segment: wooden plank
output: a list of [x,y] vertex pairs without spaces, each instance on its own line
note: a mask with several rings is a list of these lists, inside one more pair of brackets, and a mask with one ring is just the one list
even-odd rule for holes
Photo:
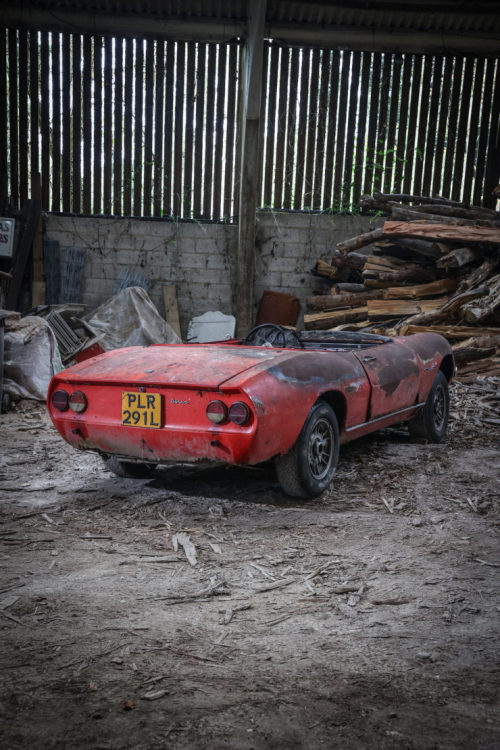
[[495,207],[496,201],[492,191],[497,187],[500,181],[500,73],[497,64],[496,77],[496,82],[493,99],[490,132],[486,156],[486,166],[484,190],[484,205],[493,208]]
[[479,58],[476,61],[472,91],[470,118],[468,126],[467,143],[465,154],[462,195],[463,199],[466,203],[472,203],[472,186],[476,165],[479,160],[483,159],[484,155],[476,150],[479,138],[479,118],[483,93],[484,76],[485,68],[485,58]]
[[134,123],[133,98],[134,54],[134,39],[125,39],[125,69],[124,92],[123,146],[123,214],[129,216],[132,214],[132,143]]
[[103,128],[102,105],[102,80],[103,70],[102,49],[103,41],[102,37],[94,37],[94,56],[93,60],[94,64],[94,91],[93,114],[93,190],[92,213],[97,214],[102,213],[102,140]]
[[145,95],[144,134],[144,173],[143,196],[143,216],[151,216],[152,210],[152,202],[153,198],[152,193],[153,157],[153,105],[154,83],[154,42],[151,40],[145,40],[146,49],[145,62],[145,83],[144,81]]
[[373,190],[373,181],[377,159],[377,136],[378,106],[380,95],[380,84],[381,66],[382,58],[380,53],[374,53],[372,56],[372,71],[370,89],[370,105],[368,123],[368,129],[365,176],[364,182],[363,191],[371,194]]
[[113,178],[113,199],[112,210],[113,214],[118,216],[122,214],[122,197],[123,143],[123,116],[124,96],[123,87],[124,59],[123,55],[124,49],[124,41],[121,39],[115,39],[115,60],[116,69],[113,77],[114,87],[114,132],[113,139],[114,143],[113,154],[113,164],[112,168]]
[[[482,155],[487,153],[488,134],[491,111],[493,100],[493,86],[496,61],[488,58],[485,62],[486,68],[484,80],[484,90],[481,105],[481,110],[479,128],[479,135],[477,149],[477,153]],[[486,164],[486,158],[480,158],[475,165],[475,173],[473,195],[472,201],[474,205],[483,205],[484,191],[484,179]]]
[[422,191],[423,195],[428,195],[431,191],[432,172],[435,167],[435,163],[437,148],[436,140],[438,128],[438,120],[439,102],[443,77],[443,68],[444,58],[440,56],[434,58],[433,65],[432,81],[430,90],[431,94],[426,138],[425,145],[423,171]]
[[444,58],[444,66],[441,81],[439,87],[440,100],[439,105],[439,115],[437,127],[436,140],[434,158],[434,170],[431,191],[433,195],[439,195],[441,192],[441,188],[443,176],[443,161],[446,148],[446,131],[449,108],[453,66],[453,59],[448,56]]
[[275,208],[282,208],[284,204],[284,176],[285,150],[288,106],[287,93],[287,88],[290,66],[290,50],[283,46],[280,50],[279,79],[279,102],[277,112],[277,127],[276,154],[274,174],[274,194],[271,203]]
[[[92,42],[91,37],[85,36],[83,40],[83,211],[86,215],[91,213],[92,180],[92,132],[91,109],[90,103],[92,99]],[[43,187],[43,173],[42,175],[42,189]]]
[[318,210],[322,208],[322,187],[325,161],[326,151],[326,141],[327,137],[326,130],[328,102],[328,90],[329,68],[330,63],[328,50],[320,50],[320,62],[318,101],[318,109],[316,133],[315,158],[314,169],[312,192],[312,206],[313,210]]
[[344,49],[341,54],[342,56],[342,63],[340,81],[339,101],[338,116],[336,134],[336,146],[333,189],[333,206],[334,210],[338,210],[342,208],[342,192],[343,168],[345,145],[347,122],[347,106],[349,91],[349,79],[351,59],[351,53]]
[[203,210],[202,217],[208,219],[212,218],[213,153],[214,148],[215,136],[214,120],[215,106],[216,74],[216,46],[212,44],[208,44],[207,81],[206,117],[205,136],[205,155],[204,168],[203,189],[204,193],[203,200]]
[[29,46],[30,86],[29,94],[30,120],[30,161],[29,170],[31,175],[37,175],[40,182],[39,145],[39,74],[40,70],[39,57],[38,33],[34,31],[29,31]]
[[50,210],[49,200],[50,192],[50,144],[49,135],[50,131],[49,114],[49,45],[47,32],[42,32],[40,44],[40,109],[41,157],[42,202],[42,210]]
[[472,89],[473,76],[474,70],[474,62],[473,58],[467,58],[465,62],[463,85],[461,100],[455,156],[454,162],[453,177],[451,196],[452,200],[462,200],[464,171],[464,158],[466,154],[468,131],[469,116],[471,101],[470,93]]
[[71,117],[69,114],[72,110],[71,105],[71,35],[66,33],[62,37],[62,61],[61,70],[62,92],[62,177],[61,191],[62,210],[67,213],[71,211]]
[[[192,41],[187,44],[186,56],[187,60],[186,65],[186,95],[185,108],[186,112],[185,125],[184,166],[183,191],[183,216],[191,219],[193,210],[193,164],[194,142],[194,106],[196,91],[196,82],[195,78],[196,68],[196,46]],[[222,153],[220,159],[222,164]]]
[[309,87],[309,100],[307,120],[307,138],[305,164],[304,199],[303,198],[304,208],[314,208],[314,187],[313,185],[317,138],[318,118],[319,118],[318,107],[320,73],[319,75],[320,50],[314,49],[311,53],[311,69]]
[[[205,44],[197,43],[197,52],[196,85],[195,102],[195,121],[194,154],[193,189],[193,209],[194,215],[199,219],[202,215],[203,210],[202,203],[203,175],[203,144],[205,92],[206,53],[207,47]],[[236,79],[236,70],[232,74]]]
[[[425,166],[424,158],[426,151],[427,126],[429,117],[429,107],[424,104],[428,99],[431,88],[432,72],[432,64],[433,60],[431,56],[427,55],[423,57],[422,90],[422,100],[419,109],[419,116],[417,130],[415,164],[415,170],[413,178],[413,191],[417,194],[422,194],[423,173]],[[416,121],[410,123],[410,126],[416,127]]]
[[432,332],[437,333],[451,340],[457,340],[466,339],[478,335],[478,333],[482,336],[496,336],[500,335],[500,327],[474,327],[458,325],[420,325],[410,324],[404,326],[401,330],[401,335],[412,335],[417,333]]
[[164,188],[163,201],[163,210],[164,216],[172,216],[173,212],[172,190],[173,184],[172,154],[173,142],[173,124],[175,95],[174,84],[175,60],[175,43],[169,40],[166,44],[166,70],[164,132],[164,147],[163,151],[164,165],[164,171],[163,184]]
[[144,92],[144,60],[143,39],[135,39],[135,65],[134,88],[135,99],[134,110],[134,155],[133,178],[133,212],[134,216],[141,216],[143,212],[143,175],[144,159],[143,136],[144,115],[143,114]]
[[18,62],[17,56],[18,54],[17,45],[17,33],[16,29],[10,28],[8,31],[8,48],[9,76],[9,132],[8,136],[10,160],[9,166],[10,182],[10,188],[9,195],[13,200],[14,206],[19,207],[19,134],[17,70]]
[[354,178],[353,170],[354,150],[356,135],[357,110],[359,105],[358,94],[361,59],[361,53],[353,50],[351,64],[351,81],[347,120],[346,142],[344,170],[342,189],[342,199],[341,203],[343,210],[349,210],[352,206],[352,189]]
[[225,45],[219,45],[218,50],[217,73],[217,97],[215,115],[215,150],[213,180],[212,186],[213,198],[213,218],[217,220],[222,218],[222,185],[223,163],[224,119],[226,88],[226,67],[227,53]]
[[182,165],[184,122],[183,116],[184,94],[185,62],[185,42],[176,43],[177,53],[175,84],[175,120],[174,143],[173,172],[173,213],[176,218],[183,216],[183,172]]
[[371,57],[370,53],[362,53],[361,81],[359,92],[358,120],[356,146],[354,161],[354,169],[352,191],[352,201],[355,207],[358,207],[361,195],[361,187],[364,167],[366,162],[365,146],[368,124],[368,100]]
[[72,34],[72,70],[73,92],[73,110],[72,133],[73,146],[72,157],[72,178],[73,176],[71,210],[76,213],[80,213],[81,203],[81,168],[82,146],[82,94],[81,75],[82,53],[82,40],[80,35]]
[[300,49],[291,49],[291,64],[290,68],[288,102],[287,106],[288,110],[284,178],[284,195],[283,206],[286,210],[292,208],[293,174],[296,162],[295,147],[297,127],[297,107],[299,100]]
[[292,204],[294,209],[301,209],[304,205],[304,198],[305,156],[306,142],[307,118],[310,111],[308,103],[309,87],[310,61],[310,50],[303,49],[300,64],[300,93],[298,107],[299,111],[297,120],[296,141],[295,170],[295,177]]
[[162,215],[162,194],[163,190],[162,181],[163,149],[163,129],[164,107],[164,85],[165,77],[164,42],[161,40],[156,40],[155,49],[154,69],[155,73],[154,110],[154,142],[153,165],[153,215],[159,217]]
[[[43,236],[41,212],[37,221],[32,244],[33,271],[32,276],[32,296],[31,303],[32,307],[45,304],[45,284],[43,278]],[[31,187],[31,194],[34,199],[41,201],[41,183],[40,174],[37,173],[32,176]]]
[[441,279],[424,284],[419,284],[411,286],[399,287],[390,287],[384,290],[383,295],[384,299],[421,299],[436,296],[455,291],[458,286],[458,279]]
[[20,200],[22,204],[28,197],[28,145],[29,141],[28,122],[28,39],[26,30],[20,29],[18,33],[19,55],[18,69],[19,81],[19,179]]
[[390,192],[394,186],[394,181],[393,177],[395,160],[396,147],[396,132],[398,119],[401,82],[401,73],[403,62],[403,56],[400,54],[393,54],[392,78],[390,88],[390,102],[387,131],[386,157],[384,174],[383,177],[384,191]]
[[355,308],[338,310],[329,312],[310,314],[304,314],[304,325],[307,330],[325,330],[345,322],[355,322],[367,319],[368,310],[367,306],[361,306]]
[[236,128],[235,124],[236,120],[237,80],[237,44],[233,42],[229,46],[228,77],[228,99],[226,120],[227,124],[227,136],[225,162],[224,195],[223,213],[225,217],[232,217],[235,210],[233,203],[233,191],[234,175],[236,170],[234,142],[235,140],[234,136]]
[[384,236],[422,237],[437,240],[449,240],[461,242],[485,242],[500,245],[500,229],[492,227],[476,226],[450,225],[447,224],[413,221],[406,222],[402,221],[385,221],[383,231]]
[[450,196],[452,185],[452,179],[454,174],[455,150],[461,90],[462,85],[463,59],[456,57],[453,72],[453,79],[451,91],[450,103],[448,121],[448,127],[446,135],[446,153],[443,173],[442,194],[446,196]]
[[51,123],[52,127],[52,168],[51,172],[52,192],[51,210],[56,212],[60,210],[61,176],[61,92],[60,69],[60,35],[52,32],[51,57],[52,77],[51,81],[52,111]]
[[165,311],[165,319],[177,335],[181,338],[181,331],[180,327],[177,294],[177,290],[175,284],[163,284],[163,295]]
[[38,223],[40,217],[41,207],[40,201],[32,199],[25,202],[22,211],[22,227],[19,242],[13,263],[12,273],[12,277],[9,282],[6,297],[6,309],[11,310],[18,310],[19,296],[21,289],[24,275],[31,250],[33,239]]
[[266,120],[265,147],[266,145],[265,157],[263,165],[264,189],[263,206],[273,206],[273,178],[275,166],[275,143],[277,123],[277,96],[278,92],[279,46],[270,42],[266,42],[270,63],[269,78],[267,90],[267,102],[268,106]]
[[[112,177],[113,155],[113,132],[112,127],[113,83],[112,52],[112,47],[113,41],[110,37],[106,37],[104,41],[104,83],[103,96],[104,100],[103,143],[104,148],[103,153],[103,211],[105,215],[109,215],[113,213],[112,198]],[[119,77],[121,70],[121,66],[118,66],[117,77]]]
[[[6,35],[2,32],[0,35],[0,101],[7,102],[7,60]],[[8,173],[7,152],[7,148],[0,148],[0,211],[4,211],[7,200],[8,190]],[[7,143],[8,122],[7,123],[8,112],[8,108],[4,106],[0,108],[0,143],[4,144]]]
[[420,86],[422,73],[423,59],[422,55],[413,55],[413,71],[411,83],[408,125],[408,135],[406,144],[405,165],[402,189],[405,194],[411,192],[413,183],[413,170],[416,157],[416,149],[417,143],[416,139],[417,133],[416,127],[419,111]]

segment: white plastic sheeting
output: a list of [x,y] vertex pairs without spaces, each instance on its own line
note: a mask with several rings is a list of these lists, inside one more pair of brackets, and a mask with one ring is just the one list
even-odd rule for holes
[[63,369],[55,337],[47,322],[40,317],[30,316],[20,318],[14,313],[5,318],[4,357],[3,390],[14,400],[23,399],[45,400],[52,376]]
[[167,343],[180,343],[180,339],[167,322],[162,318],[145,290],[139,287],[129,287],[120,292],[94,311],[87,322],[95,333],[103,349],[107,351],[123,347]]

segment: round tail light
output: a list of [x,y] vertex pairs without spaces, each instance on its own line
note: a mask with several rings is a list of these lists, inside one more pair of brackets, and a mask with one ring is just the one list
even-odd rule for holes
[[250,419],[251,413],[249,407],[243,402],[235,402],[230,406],[228,414],[229,414],[229,419],[234,423],[241,426],[247,423]]
[[206,414],[208,419],[215,424],[219,424],[227,421],[228,413],[226,405],[220,400],[216,400],[209,403],[206,409]]
[[63,390],[57,390],[52,394],[51,401],[52,406],[59,411],[63,412],[67,410],[69,405],[69,400],[68,393]]
[[87,400],[85,394],[81,391],[74,391],[71,395],[69,399],[69,405],[72,410],[77,413],[83,413],[87,407]]

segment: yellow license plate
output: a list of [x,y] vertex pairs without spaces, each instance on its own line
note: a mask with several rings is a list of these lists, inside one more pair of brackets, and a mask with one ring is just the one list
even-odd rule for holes
[[152,393],[126,392],[122,392],[122,425],[146,428],[161,428],[161,410],[162,398],[160,394]]

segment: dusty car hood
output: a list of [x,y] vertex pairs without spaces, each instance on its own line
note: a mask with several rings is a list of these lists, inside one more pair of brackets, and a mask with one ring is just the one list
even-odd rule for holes
[[278,359],[293,356],[294,352],[267,348],[255,348],[226,345],[165,345],[146,347],[131,347],[109,352],[74,366],[59,374],[58,379],[63,382],[66,378],[73,383],[143,383],[163,385],[170,384],[178,386],[197,386],[209,388],[218,388],[226,381],[257,365],[266,364]]

